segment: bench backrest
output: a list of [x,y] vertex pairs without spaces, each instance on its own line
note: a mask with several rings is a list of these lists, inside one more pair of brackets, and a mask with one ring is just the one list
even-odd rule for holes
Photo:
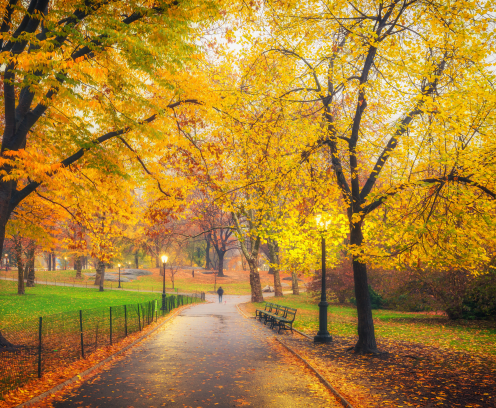
[[292,323],[294,320],[296,315],[297,309],[286,307],[286,311],[285,318],[291,321]]

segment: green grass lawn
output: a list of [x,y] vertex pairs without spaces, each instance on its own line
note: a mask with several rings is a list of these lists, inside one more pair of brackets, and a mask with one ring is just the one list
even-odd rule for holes
[[[419,343],[432,346],[474,353],[496,355],[496,325],[492,322],[482,322],[450,321],[445,317],[419,313],[409,313],[386,310],[374,310],[373,315],[378,341],[396,340]],[[282,298],[273,298],[275,303],[296,308],[299,310],[293,327],[304,332],[314,334],[318,331],[318,299],[313,299],[305,293],[299,296],[287,295]],[[331,334],[342,336],[356,336],[357,315],[355,307],[335,305],[331,304],[328,309],[329,329]],[[263,304],[254,304],[257,309]]]
[[22,296],[17,295],[17,282],[7,281],[0,280],[0,323],[9,323],[72,310],[86,309],[100,307],[114,306],[128,304],[134,304],[147,301],[160,299],[160,295],[152,293],[117,291],[113,291],[107,290],[103,292],[99,292],[97,288],[85,288],[38,285],[33,288],[26,288],[26,294]]
[[[60,283],[64,282],[68,285],[76,284],[87,285],[88,288],[93,286],[94,278],[86,276],[85,273],[94,273],[96,270],[83,270],[81,279],[75,279],[76,274],[75,270],[58,270],[54,271],[36,271],[36,278],[38,283],[42,284],[46,282],[55,282]],[[127,289],[162,292],[162,279],[154,275],[144,275],[130,282],[123,282],[121,286]],[[198,283],[194,282],[194,278],[176,278],[174,287],[180,292],[189,293],[209,292],[214,290],[214,283]],[[247,277],[247,282],[224,283],[222,278],[218,278],[217,288],[221,285],[224,289],[226,294],[233,295],[249,295],[252,291]],[[0,277],[14,278],[17,279],[17,271],[10,271],[8,272],[0,271]],[[262,276],[262,286],[269,284],[273,287],[273,277]],[[168,275],[166,281],[167,292],[172,293],[176,291],[172,289],[172,284]],[[116,288],[119,283],[106,281],[103,285],[107,288]],[[116,270],[111,270],[112,273],[116,273]]]

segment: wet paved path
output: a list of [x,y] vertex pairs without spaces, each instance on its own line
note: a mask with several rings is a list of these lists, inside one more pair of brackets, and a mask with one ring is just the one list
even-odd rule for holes
[[246,406],[257,407],[328,407],[339,406],[311,374],[279,347],[274,347],[273,333],[258,322],[242,317],[234,305],[249,298],[225,296],[226,304],[210,303],[195,306],[184,310],[156,334],[135,348],[133,352],[114,364],[107,370],[85,382],[64,401],[54,403],[55,407],[230,407]]

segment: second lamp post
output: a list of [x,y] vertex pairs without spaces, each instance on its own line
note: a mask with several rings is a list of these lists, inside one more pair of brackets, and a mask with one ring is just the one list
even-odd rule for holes
[[121,266],[122,265],[118,264],[119,272],[119,279],[118,288],[121,288]]
[[165,266],[168,258],[166,255],[162,255],[161,259],[163,264],[163,285],[162,302],[162,306],[161,310],[166,311],[166,299],[165,280]]
[[325,247],[325,232],[329,223],[329,221],[322,220],[322,217],[320,215],[316,217],[317,224],[320,230],[321,234],[321,244],[322,266],[322,276],[321,299],[320,303],[318,304],[319,308],[319,330],[317,334],[314,338],[314,342],[319,343],[327,343],[332,342],[332,337],[329,333],[327,329],[327,317],[328,303],[326,299],[326,265],[325,256],[326,252]]

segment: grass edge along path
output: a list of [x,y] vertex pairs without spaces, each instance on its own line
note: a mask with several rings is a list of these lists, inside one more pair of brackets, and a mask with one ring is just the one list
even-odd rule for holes
[[[374,310],[373,315],[378,342],[398,341],[416,343],[436,348],[469,353],[474,355],[485,356],[496,361],[496,322],[476,321],[449,321],[446,317],[427,313],[415,313],[386,310]],[[318,300],[313,299],[310,295],[303,293],[299,295],[286,295],[281,298],[272,298],[271,302],[299,309],[294,324],[295,328],[310,335],[316,334],[318,330]],[[356,328],[357,322],[356,311],[355,307],[330,304],[328,311],[328,328],[331,335],[350,339],[350,347],[356,340]],[[255,309],[264,307],[264,303],[248,303],[245,310],[248,314],[255,315]]]
[[[280,336],[287,343],[322,374],[341,394],[357,408],[368,407],[380,408],[391,407],[429,407],[442,406],[482,408],[496,406],[494,391],[496,387],[496,360],[491,356],[443,349],[416,343],[381,339],[378,347],[385,352],[378,355],[356,355],[348,350],[348,346],[353,344],[354,339],[349,337],[334,336],[333,342],[327,345],[317,344],[305,337],[288,334]],[[253,316],[255,305],[250,303],[240,305],[244,311]]]
[[[323,384],[326,387],[330,390],[342,405],[346,408],[354,408],[326,379],[319,371],[304,358],[290,347],[289,345],[284,342],[278,337],[274,336],[275,340],[277,341],[289,351],[302,361],[319,379]],[[245,314],[243,310],[236,304],[237,311],[245,318],[253,318],[253,316],[249,316]],[[294,329],[298,333],[308,338],[306,334]]]
[[118,359],[124,358],[127,352],[131,352],[134,347],[161,328],[175,317],[183,310],[196,304],[195,303],[178,307],[169,315],[145,327],[142,331],[134,333],[112,346],[105,347],[93,353],[85,359],[81,359],[56,372],[52,372],[44,374],[41,379],[35,379],[5,395],[3,400],[0,400],[0,408],[5,408],[34,406],[41,402],[43,407],[50,403],[46,398],[53,399],[60,393],[65,393],[68,387],[76,387],[89,378],[113,363]]

